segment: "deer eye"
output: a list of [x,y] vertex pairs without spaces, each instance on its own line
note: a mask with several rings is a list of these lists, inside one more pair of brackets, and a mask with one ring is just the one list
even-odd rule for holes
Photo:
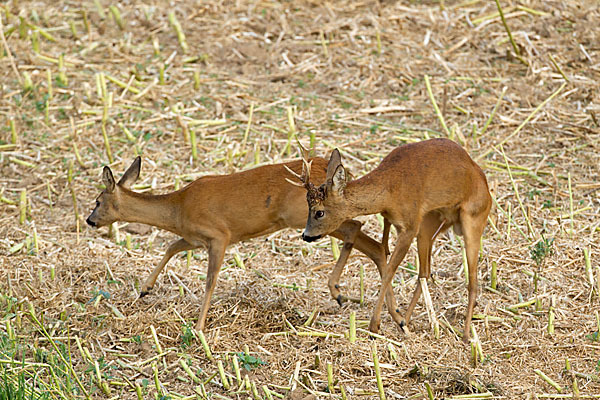
[[318,219],[322,218],[324,215],[325,214],[324,211],[320,210],[319,210],[315,212],[315,218]]

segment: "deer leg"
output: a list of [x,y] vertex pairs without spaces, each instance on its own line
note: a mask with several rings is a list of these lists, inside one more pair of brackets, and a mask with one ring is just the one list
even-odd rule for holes
[[468,303],[464,328],[463,340],[466,344],[470,338],[470,327],[476,301],[478,286],[478,261],[480,241],[487,219],[487,212],[476,216],[472,216],[465,212],[461,212],[461,221],[464,237],[465,249],[468,267],[468,274],[469,278],[468,287]]
[[143,297],[148,294],[153,287],[156,281],[158,276],[164,268],[170,259],[176,254],[181,251],[191,250],[199,247],[189,243],[184,239],[180,239],[171,243],[157,267],[155,267],[142,286],[140,294],[140,297]]
[[[389,237],[391,225],[390,221],[384,217],[384,222],[381,245],[383,246],[384,252],[384,257],[382,258],[368,248],[362,245],[362,240],[356,242],[356,248],[360,251],[364,253],[373,260],[376,265],[381,278],[383,278],[384,273],[383,270],[387,264],[385,259],[390,255],[389,244]],[[387,290],[385,299],[387,308],[395,322],[400,325],[404,323],[395,299],[392,286],[390,285]],[[357,239],[362,239],[364,235],[364,241],[374,242],[371,238],[361,232],[361,236]],[[381,246],[375,242],[377,246],[375,251],[378,253]]]
[[419,282],[418,280],[411,300],[407,308],[404,318],[405,323],[408,324],[415,306],[421,295],[422,291],[420,282],[420,278],[428,278],[430,273],[430,257],[432,244],[430,239],[424,239],[419,234],[417,240],[419,263]]
[[212,294],[213,294],[216,284],[218,275],[222,265],[227,244],[227,240],[221,239],[212,239],[208,246],[208,258],[209,256],[205,293],[200,315],[196,325],[196,330],[204,330],[206,317],[210,306]]
[[344,301],[349,300],[348,298],[342,295],[339,289],[339,281],[344,268],[354,245],[355,240],[360,231],[362,224],[357,221],[352,220],[350,221],[346,221],[335,231],[330,235],[344,241],[343,246],[335,266],[329,277],[328,285],[331,295],[338,303],[341,306]]
[[[385,251],[383,245],[375,241],[367,235],[360,231],[356,239],[355,245],[356,249],[362,252],[370,258],[375,263],[381,278],[383,278],[385,268],[387,264]],[[391,284],[386,291],[385,304],[392,317],[396,323],[401,324],[403,320],[397,305]]]
[[389,237],[391,225],[390,221],[387,218],[383,217],[384,218],[384,222],[382,238],[382,243],[384,247],[386,257],[390,255],[389,242]]
[[[431,262],[431,255],[433,242],[439,233],[441,233],[449,227],[445,221],[440,219],[437,215],[429,214],[423,219],[417,237],[417,243],[419,262],[419,278],[429,278],[431,274],[430,264]],[[409,323],[412,313],[421,294],[421,287],[420,282],[417,282],[413,296],[406,311],[404,319],[406,324]]]
[[[349,298],[341,294],[339,290],[339,279],[353,246],[373,260],[377,267],[380,277],[383,277],[383,273],[386,263],[386,256],[384,246],[360,231],[361,223],[350,224],[351,221],[346,221],[337,231],[331,234],[335,236],[337,232],[347,234],[340,238],[344,240],[344,246],[334,270],[330,276],[328,284],[331,293],[341,306],[343,301],[349,300],[355,302],[359,302],[359,299]],[[387,290],[385,299],[387,308],[394,320],[400,325],[403,321],[396,303],[391,284]],[[389,220],[387,223],[388,227],[387,232],[389,235]],[[384,240],[387,240],[384,227]]]
[[[398,266],[405,256],[416,233],[412,230],[399,233],[395,248],[390,257],[387,264],[383,269],[382,282],[379,296],[374,309],[369,326],[369,330],[375,334],[379,331],[381,316],[384,300],[388,291],[391,290],[391,281],[392,281]],[[394,309],[389,309],[395,321],[396,319],[393,313]],[[403,322],[399,322],[400,326],[403,327]]]

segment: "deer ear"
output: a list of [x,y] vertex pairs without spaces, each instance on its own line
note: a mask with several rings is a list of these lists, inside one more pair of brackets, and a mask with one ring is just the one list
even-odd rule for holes
[[341,162],[341,157],[339,152],[337,148],[335,149],[334,149],[330,157],[327,168],[326,177],[326,182],[328,182],[332,181],[338,167],[342,165]]
[[347,179],[347,174],[345,168],[340,164],[335,171],[332,178],[331,183],[331,189],[339,194],[342,194],[346,185]]
[[123,187],[128,188],[139,178],[141,167],[141,156],[137,156],[130,166],[123,175],[118,184]]
[[105,166],[103,170],[102,177],[102,179],[108,193],[112,193],[114,191],[115,187],[115,180],[112,173],[111,169],[107,166]]
[[347,180],[347,176],[346,171],[341,162],[341,156],[338,149],[334,149],[330,157],[327,168],[326,179],[326,183],[328,188],[339,194],[342,193],[346,185]]

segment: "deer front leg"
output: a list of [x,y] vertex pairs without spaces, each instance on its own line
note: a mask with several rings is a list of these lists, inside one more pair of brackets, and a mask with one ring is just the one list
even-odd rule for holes
[[335,266],[329,277],[328,285],[331,295],[338,303],[341,306],[344,301],[349,300],[357,302],[361,300],[346,297],[342,295],[339,289],[339,281],[344,268],[354,245],[354,243],[362,225],[360,222],[352,220],[353,221],[346,221],[334,232],[330,235],[342,240],[344,241],[343,246]]
[[153,287],[156,281],[159,274],[164,268],[170,259],[176,254],[181,251],[192,250],[198,247],[189,243],[184,239],[180,239],[176,241],[171,243],[157,267],[153,270],[144,283],[141,288],[140,297],[143,297],[148,294]]
[[390,221],[387,218],[383,217],[384,222],[383,229],[382,239],[382,243],[384,247],[386,257],[390,255],[389,242],[389,237],[391,225]]
[[478,288],[478,261],[480,242],[487,219],[487,212],[483,212],[477,215],[472,216],[465,212],[461,214],[461,221],[464,235],[465,249],[467,258],[469,279],[468,284],[468,304],[465,318],[463,342],[468,343],[471,333],[470,328],[477,296]]
[[212,295],[214,291],[219,273],[223,262],[224,256],[228,241],[224,239],[212,239],[208,246],[208,258],[209,256],[205,293],[200,315],[195,328],[197,330],[204,330],[207,314],[210,307]]
[[[369,257],[376,265],[381,276],[383,276],[383,269],[386,264],[386,257],[389,253],[388,241],[390,229],[390,222],[384,218],[384,226],[383,230],[382,243],[378,243],[362,232],[361,230],[362,223],[354,220],[346,221],[334,232],[331,235],[344,241],[343,247],[334,269],[330,275],[328,285],[331,294],[341,307],[343,302],[348,300],[357,303],[361,302],[359,298],[353,298],[342,295],[339,289],[339,280],[351,252],[354,247]],[[391,311],[394,318],[398,323],[401,320],[392,291],[390,286],[386,300],[386,304]]]
[[[379,330],[381,318],[381,313],[386,295],[391,288],[391,281],[392,281],[398,266],[405,256],[408,251],[412,240],[414,236],[414,231],[399,233],[395,249],[394,250],[389,259],[387,264],[383,270],[382,277],[382,282],[379,296],[374,309],[369,326],[369,330],[376,334]],[[398,322],[397,315],[399,310],[395,309],[390,309],[389,311],[395,321]],[[403,319],[399,324],[402,329],[403,326]],[[388,295],[393,296],[393,292]]]
[[[343,301],[348,300],[359,303],[360,299],[346,297],[340,294],[338,284],[339,278],[353,245],[360,251],[372,260],[375,264],[381,277],[383,277],[386,266],[386,247],[384,243],[386,243],[389,235],[389,229],[390,225],[389,221],[385,218],[384,227],[384,233],[381,244],[374,240],[360,230],[360,224],[354,233],[352,242],[348,241],[344,242],[344,250],[348,250],[347,254],[344,259],[342,252],[337,264],[329,279],[329,287],[333,297],[337,300],[340,305]],[[385,301],[386,305],[394,321],[401,325],[404,321],[396,303],[391,285],[387,289]],[[347,227],[352,226],[348,223]],[[351,221],[347,221],[346,224]]]

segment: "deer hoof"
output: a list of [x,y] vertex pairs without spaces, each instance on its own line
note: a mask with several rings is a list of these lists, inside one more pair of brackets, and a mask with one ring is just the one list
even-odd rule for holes
[[140,293],[139,297],[141,298],[149,294],[152,288],[147,288],[149,289],[142,289],[142,291]]
[[372,320],[369,325],[369,331],[373,333],[378,333],[379,331],[379,323],[374,323]]
[[340,307],[343,305],[344,298],[343,297],[340,293],[336,298],[336,300]]
[[398,326],[401,332],[406,335],[410,334],[410,332],[407,325],[406,321],[403,318],[398,324]]

